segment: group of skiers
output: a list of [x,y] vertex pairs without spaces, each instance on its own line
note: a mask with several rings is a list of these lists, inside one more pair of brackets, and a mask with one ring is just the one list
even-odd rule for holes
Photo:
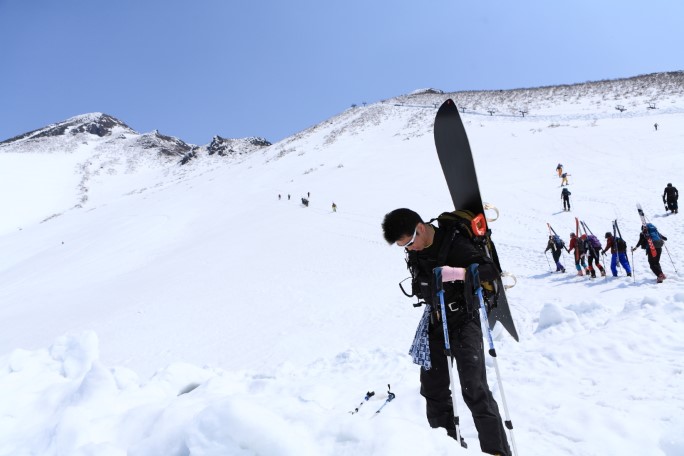
[[[307,197],[303,197],[301,198],[301,202],[304,207],[308,207],[309,206],[310,192],[307,192]],[[332,203],[331,207],[333,212],[337,212],[337,206],[335,202],[332,202]],[[278,199],[280,200],[282,199],[282,195],[278,193]],[[287,199],[289,200],[291,199],[291,195],[287,193]]]
[[[550,250],[556,267],[556,272],[567,272],[560,260],[563,249],[568,253],[574,251],[575,266],[578,276],[586,275],[596,279],[596,269],[598,269],[601,276],[606,276],[605,268],[600,264],[600,255],[605,255],[609,250],[611,255],[610,269],[613,277],[618,277],[618,263],[621,265],[628,277],[632,277],[632,270],[627,255],[627,243],[620,237],[616,237],[610,232],[605,233],[606,244],[603,248],[597,237],[591,234],[578,236],[575,232],[570,232],[570,245],[566,247],[564,242],[557,234],[550,235],[545,253]],[[653,224],[649,223],[642,227],[637,244],[631,249],[632,253],[639,248],[645,249],[650,269],[656,276],[657,283],[662,283],[666,278],[660,265],[660,259],[663,247],[667,237],[661,234]]]
[[631,276],[631,270],[626,253],[627,246],[624,240],[620,238],[615,238],[611,232],[605,232],[606,246],[602,247],[600,241],[593,235],[582,234],[580,237],[574,232],[570,232],[570,245],[566,247],[565,242],[557,235],[550,235],[545,252],[551,251],[556,267],[556,272],[565,272],[565,268],[560,261],[561,255],[564,249],[568,253],[575,251],[575,266],[578,272],[577,275],[582,276],[585,274],[595,279],[596,275],[594,264],[602,276],[606,275],[605,269],[600,262],[600,254],[605,255],[609,249],[612,256],[611,263],[611,272],[615,278],[618,274],[617,267],[618,261],[625,270],[627,276]]
[[[601,242],[592,234],[584,234],[580,236],[574,232],[570,233],[570,240],[568,248],[555,232],[549,238],[545,252],[551,251],[556,267],[556,272],[566,272],[560,260],[563,248],[569,253],[574,250],[575,267],[579,276],[587,275],[596,278],[596,268],[603,277],[607,274],[600,262],[600,257],[599,253],[605,255],[610,249],[611,257],[611,272],[615,278],[618,274],[617,268],[619,263],[624,269],[627,276],[632,276],[632,272],[627,255],[627,244],[620,236],[616,237],[610,232],[605,232],[606,246],[602,247]],[[657,278],[657,283],[661,283],[666,278],[660,266],[660,258],[666,237],[659,233],[653,224],[644,222],[638,243],[632,248],[632,252],[640,247],[646,251],[650,268]],[[678,190],[669,182],[661,195],[667,211],[674,214],[678,213]],[[561,190],[561,198],[563,205],[563,211],[571,211],[570,198],[571,193],[568,188],[567,173],[563,173],[563,166],[560,162],[556,168],[558,176],[562,178],[561,187],[565,187]]]

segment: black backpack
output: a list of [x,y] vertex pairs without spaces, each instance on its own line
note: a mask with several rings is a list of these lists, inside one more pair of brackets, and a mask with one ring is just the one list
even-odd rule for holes
[[620,252],[626,252],[627,246],[626,242],[621,238],[619,236],[616,240],[617,251]]
[[[445,212],[429,222],[436,220],[440,228],[446,229],[447,233],[447,239],[452,239],[457,235],[465,237],[482,252],[484,256],[491,259],[498,273],[502,273],[496,251],[490,237],[491,231],[488,227],[483,213],[476,214],[468,210],[457,210],[452,212]],[[483,295],[488,307],[488,312],[495,306],[498,296],[498,288],[496,283],[492,281],[481,281],[483,291]],[[443,257],[440,260],[442,264],[445,259],[449,249],[447,247]],[[444,242],[450,245],[451,242]]]

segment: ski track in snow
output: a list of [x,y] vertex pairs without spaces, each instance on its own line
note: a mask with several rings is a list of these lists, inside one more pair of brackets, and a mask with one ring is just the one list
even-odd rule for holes
[[[223,166],[220,160],[194,161],[187,167],[112,164],[116,173],[88,176],[88,201],[80,208],[68,210],[79,195],[76,162],[82,163],[85,148],[72,154],[0,154],[2,189],[21,187],[22,200],[12,202],[0,239],[0,390],[0,455],[402,455],[480,454],[471,416],[459,396],[462,432],[470,447],[462,450],[440,430],[430,429],[424,416],[424,402],[419,393],[418,369],[406,354],[421,314],[399,290],[397,283],[407,275],[401,250],[385,245],[379,226],[385,213],[397,207],[412,207],[427,219],[449,208],[450,199],[432,143],[433,110],[385,103],[356,108],[239,161]],[[683,455],[684,286],[665,251],[660,262],[669,279],[657,286],[641,249],[633,254],[635,277],[577,278],[570,255],[564,255],[565,274],[550,273],[544,254],[548,221],[567,242],[578,216],[602,239],[616,217],[629,247],[636,243],[640,226],[635,204],[640,201],[647,215],[669,239],[667,248],[682,275],[684,227],[679,215],[665,216],[660,196],[667,181],[683,188],[684,97],[672,95],[662,110],[633,109],[622,115],[590,111],[597,101],[552,103],[542,115],[519,118],[462,113],[475,158],[483,200],[497,205],[502,217],[491,225],[503,268],[516,274],[518,285],[507,292],[521,340],[518,344],[497,326],[494,337],[519,455]],[[572,212],[562,212],[556,165],[560,161],[570,175]],[[503,411],[492,361],[487,358],[489,383]],[[349,414],[371,389],[376,393],[355,415]],[[397,398],[375,416],[387,396],[388,383]],[[424,95],[423,106],[448,96]],[[299,201],[311,191],[308,209]]]

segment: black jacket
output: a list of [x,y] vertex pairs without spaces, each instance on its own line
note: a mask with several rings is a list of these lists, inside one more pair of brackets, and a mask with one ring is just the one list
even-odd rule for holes
[[544,252],[546,252],[551,249],[552,254],[555,254],[562,253],[562,247],[559,248],[553,240],[554,239],[549,239],[547,246],[547,247]]
[[663,200],[666,201],[673,202],[678,200],[678,191],[676,187],[672,186],[668,187],[665,187],[663,195]]
[[[639,247],[648,251],[649,245],[648,247],[648,242],[643,232],[641,232],[639,238],[639,240],[635,247],[635,249]],[[654,243],[654,247],[658,250],[662,248],[663,243],[662,241],[667,241],[667,237],[665,236],[661,233],[659,233],[662,240],[661,242],[659,243]]]
[[[409,261],[414,261],[416,265],[416,273],[423,284],[430,284],[429,288],[423,288],[422,298],[436,309],[439,307],[439,302],[434,302],[434,288],[433,269],[440,266],[447,266],[468,268],[472,264],[477,262],[481,281],[492,281],[497,279],[500,275],[492,260],[485,255],[466,237],[460,234],[454,234],[449,246],[444,264],[439,264],[438,259],[441,247],[445,242],[449,242],[446,230],[442,228],[435,228],[435,233],[432,245],[418,252],[410,252]],[[462,315],[473,309],[467,309],[467,302],[463,282],[446,282],[444,286],[444,295],[445,303],[453,309],[459,308],[463,310]],[[462,318],[457,318],[458,322],[462,321]]]

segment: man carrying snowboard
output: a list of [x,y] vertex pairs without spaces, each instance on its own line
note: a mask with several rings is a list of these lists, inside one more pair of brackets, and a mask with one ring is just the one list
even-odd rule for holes
[[433,270],[442,266],[442,279],[447,319],[448,333],[452,354],[456,361],[463,399],[470,410],[477,430],[481,449],[484,453],[507,456],[511,454],[499,409],[488,386],[484,359],[483,336],[479,313],[479,302],[473,302],[472,293],[466,293],[470,273],[465,269],[476,262],[479,266],[479,275],[482,282],[495,280],[500,276],[491,259],[484,255],[467,237],[457,234],[452,237],[447,236],[447,230],[424,222],[417,212],[403,208],[386,214],[382,223],[383,234],[386,242],[405,248],[414,286],[414,293],[428,305],[424,314],[411,351],[415,361],[421,365],[420,374],[421,394],[426,400],[426,413],[429,424],[432,428],[443,427],[452,438],[457,437],[449,374],[449,361],[445,353],[445,342],[439,301],[435,302],[435,288]]

